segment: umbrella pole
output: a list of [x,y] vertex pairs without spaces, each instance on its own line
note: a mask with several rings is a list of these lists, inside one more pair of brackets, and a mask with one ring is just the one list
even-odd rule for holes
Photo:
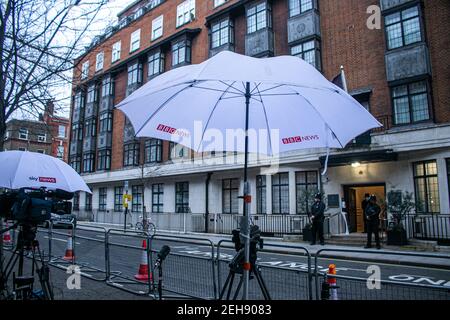
[[249,278],[251,266],[250,261],[250,206],[251,202],[250,191],[250,186],[248,182],[248,140],[249,118],[249,107],[251,95],[250,88],[250,84],[248,81],[246,84],[246,91],[245,95],[246,101],[246,112],[245,135],[245,155],[244,168],[244,197],[243,218],[241,224],[241,229],[244,233],[244,254],[245,258],[243,272],[244,281],[243,292],[243,300],[248,300],[249,282]]

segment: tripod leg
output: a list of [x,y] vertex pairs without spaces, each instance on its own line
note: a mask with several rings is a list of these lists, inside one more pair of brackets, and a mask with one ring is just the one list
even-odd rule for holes
[[234,294],[233,300],[236,300],[243,284],[244,276],[241,276],[240,282],[239,283],[236,289],[235,296]]
[[265,300],[271,300],[271,299],[270,295],[263,278],[262,279],[262,275],[258,266],[254,266],[253,270],[256,277],[262,293],[264,297]]
[[226,281],[219,296],[219,300],[222,300],[223,296],[225,293],[227,287],[230,281],[232,275],[230,271],[227,277]]
[[231,277],[229,285],[227,295],[227,299],[225,300],[230,300],[231,291],[232,289],[235,276],[235,272],[231,273]]

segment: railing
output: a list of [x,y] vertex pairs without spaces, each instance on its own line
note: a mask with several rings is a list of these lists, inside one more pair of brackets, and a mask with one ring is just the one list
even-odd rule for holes
[[405,222],[404,222],[408,237],[423,240],[427,240],[436,241],[440,244],[450,244],[450,215],[440,214],[419,214],[417,215],[409,215],[405,217]]

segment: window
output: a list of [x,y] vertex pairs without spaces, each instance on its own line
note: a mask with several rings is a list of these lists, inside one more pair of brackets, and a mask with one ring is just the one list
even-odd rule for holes
[[38,134],[37,137],[38,142],[42,142],[45,143],[46,141],[46,134]]
[[116,62],[116,61],[120,60],[121,54],[121,41],[117,41],[119,42],[114,43],[112,49],[112,63]]
[[59,125],[58,128],[58,137],[61,138],[65,138],[66,136],[66,127],[63,125]]
[[140,29],[139,29],[135,31],[131,34],[130,43],[130,52],[132,52],[139,49],[140,45]]
[[104,61],[104,52],[101,52],[96,55],[96,71],[99,71],[103,69]]
[[385,20],[387,43],[388,50],[394,49],[422,41],[422,35],[420,19],[419,9],[418,5],[413,7],[389,15],[385,17]]
[[229,0],[214,0],[214,7],[220,6],[221,5],[228,1]]
[[106,97],[112,95],[113,95],[113,82],[110,76],[106,76],[102,81],[102,97]]
[[447,173],[447,178],[448,186],[449,198],[450,196],[450,159],[446,159]]
[[114,211],[117,212],[121,212],[123,208],[123,187],[115,187],[114,196]]
[[19,151],[27,151],[27,149],[23,147],[19,147],[19,149],[18,147]]
[[64,158],[64,146],[61,145],[57,147],[57,158],[62,159]]
[[176,213],[188,213],[189,211],[189,183],[187,182],[178,182],[180,183],[176,183],[175,207]]
[[85,194],[85,210],[88,211],[92,211],[92,194],[86,193]]
[[107,188],[99,188],[99,211],[106,211],[107,201]]
[[71,157],[70,162],[71,167],[78,173],[82,172],[81,171],[81,157],[79,156],[73,156],[75,157]]
[[82,80],[87,78],[89,73],[89,61],[87,61],[83,63],[82,66],[81,78]]
[[301,172],[296,172],[296,210],[297,214],[309,214],[313,199],[314,195],[319,192],[318,177],[318,173],[315,171],[303,171]]
[[45,154],[45,150],[43,149],[39,149],[38,148],[37,153]]
[[163,2],[163,0],[150,0],[148,4],[146,6],[148,10],[152,9],[157,6]]
[[79,211],[79,192],[76,192],[74,195],[72,203],[73,205],[73,211]]
[[81,124],[74,124],[72,127],[72,142],[77,141],[82,141],[83,137],[83,128]]
[[195,0],[187,0],[177,6],[177,22],[176,26],[178,27],[182,25],[190,22],[194,20],[195,18]]
[[83,92],[77,92],[74,99],[74,105],[76,110],[80,111],[83,107],[84,103],[84,97],[82,93]]
[[186,147],[180,144],[177,144],[173,142],[169,142],[169,160],[173,160],[177,159],[188,158],[189,156],[189,149]]
[[105,112],[100,115],[100,133],[112,132],[112,120],[113,114],[110,112]]
[[111,150],[109,149],[105,149],[107,150],[102,150],[98,151],[98,157],[97,170],[110,170],[111,168]]
[[437,164],[436,160],[430,161],[420,162],[413,164],[414,168],[415,197],[416,199],[416,211],[420,213],[440,213],[439,190]]
[[97,127],[97,123],[95,118],[92,118],[85,121],[85,138],[94,137],[96,136]]
[[124,146],[124,166],[138,166],[139,164],[139,154],[140,144],[138,143],[132,143]]
[[138,9],[134,14],[134,19],[137,19],[143,15],[144,11],[144,10],[142,7]]
[[269,4],[265,2],[260,3],[252,5],[247,10],[247,33],[249,34],[253,33],[257,31],[268,27],[271,28],[271,9]]
[[128,70],[128,86],[140,83],[142,83],[142,66],[140,63],[136,62],[136,63],[129,65]]
[[239,214],[239,189],[240,179],[224,179],[222,182],[222,213],[227,214]]
[[429,120],[430,119],[428,95],[428,86],[426,80],[405,85],[394,87],[392,89],[394,112],[394,121],[396,125],[406,124]]
[[10,135],[10,131],[6,131],[5,134],[4,140],[5,140],[9,139]]
[[24,140],[28,140],[28,129],[24,128],[20,128],[19,131],[19,139]]
[[291,55],[298,57],[302,59],[315,67],[319,70],[321,69],[320,54],[320,47],[319,42],[315,40],[310,40],[312,41],[305,42],[295,46],[291,47]]
[[143,186],[132,186],[132,212],[142,212],[143,202]]
[[149,54],[148,59],[148,78],[151,78],[160,74],[164,71],[164,55],[160,52],[162,51],[159,51]]
[[184,63],[190,63],[191,61],[191,45],[190,40],[184,40],[176,42],[172,46],[172,66],[176,66],[181,64]]
[[162,160],[162,141],[158,139],[150,139],[145,142],[145,163],[154,163],[161,162]]
[[313,9],[313,0],[289,0],[289,13],[290,17],[292,17],[298,15],[307,11]]
[[290,214],[289,203],[289,173],[281,173],[272,176],[272,214]]
[[152,27],[151,40],[155,40],[162,36],[163,34],[163,15],[160,16],[152,21]]
[[97,93],[96,86],[94,85],[90,85],[92,86],[89,86],[87,94],[87,103],[93,103],[97,101]]
[[230,19],[226,19],[212,24],[211,31],[211,47],[212,49],[231,43],[235,42],[234,41],[233,37],[234,37],[233,25]]
[[266,188],[267,190],[266,183],[266,176],[264,175],[258,175],[256,178],[256,198],[257,214],[265,214],[267,213],[266,204]]
[[95,154],[93,153],[88,153],[83,155],[83,173],[89,173],[94,171],[94,166]]
[[163,201],[164,185],[162,184],[153,184],[152,187],[152,212],[155,213],[163,213]]

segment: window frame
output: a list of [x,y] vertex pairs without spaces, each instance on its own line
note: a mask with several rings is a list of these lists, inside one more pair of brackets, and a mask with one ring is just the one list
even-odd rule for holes
[[[412,163],[413,169],[414,191],[415,196],[416,208],[416,213],[427,214],[440,214],[441,210],[439,183],[439,175],[438,160],[426,160],[424,161],[420,161]],[[428,179],[432,178],[436,178],[437,191],[438,211],[430,211],[429,204],[430,198],[430,194],[428,188]],[[423,205],[425,209],[422,211],[420,210],[418,193],[417,182],[420,178],[424,180],[424,184],[425,201]],[[427,164],[434,163],[436,166],[436,174],[427,174]],[[416,165],[422,165],[423,175],[416,175]]]
[[[37,141],[42,143],[46,143],[47,141],[47,135],[46,133],[42,134],[38,133],[40,134],[37,134]],[[40,138],[44,137],[43,138],[43,139]]]
[[[141,30],[140,28],[131,33],[130,38],[130,53],[131,53],[135,52],[140,49],[141,39]],[[135,47],[135,45],[137,42],[137,47]]]
[[[299,205],[300,187],[304,186],[307,191],[314,186],[314,188],[313,192],[316,193],[320,192],[319,176],[317,171],[313,170],[309,170],[307,171],[299,171],[295,172],[295,181],[296,203],[296,214],[301,215],[309,215],[310,211],[310,204],[306,202],[306,212],[301,212]],[[313,180],[315,182],[310,182],[308,178],[310,174],[314,174],[315,176]],[[304,175],[304,183],[302,182],[298,182],[298,178],[300,175]],[[308,199],[305,200],[308,201]]]
[[259,214],[267,214],[267,176],[265,175],[257,175],[256,178],[256,213]]
[[[215,49],[228,45],[233,45],[234,43],[234,24],[233,20],[229,17],[225,17],[227,18],[220,19],[215,21],[216,22],[211,23],[210,32],[210,50]],[[223,42],[222,37],[222,30],[225,30],[223,29],[227,29],[227,36],[228,40],[227,42]],[[219,37],[218,45],[214,47],[214,41],[213,41],[215,32],[216,33],[217,33]],[[214,31],[214,26],[217,26],[215,25],[219,25],[218,29]],[[226,23],[225,27],[221,26],[225,21]]]
[[117,42],[113,44],[112,49],[112,56],[111,60],[113,64],[121,59],[121,41],[117,41]]
[[[227,179],[222,179],[222,214],[239,214],[239,200],[240,178],[229,178]],[[228,206],[229,210],[228,211],[224,208],[227,201],[229,201]],[[237,183],[237,186],[233,185]]]
[[[195,20],[196,16],[196,0],[185,0],[177,6],[176,17],[176,28],[178,28]],[[189,19],[186,19],[186,16],[189,16]]]
[[[164,184],[162,183],[158,183],[156,184],[152,184],[152,213],[163,213],[164,203]],[[156,203],[155,201],[155,195],[157,199]]]
[[22,140],[28,140],[29,138],[29,130],[26,128],[20,128],[19,131],[19,139]]
[[107,189],[106,187],[102,187],[100,188],[99,189],[99,212],[103,212],[107,211]]
[[[272,214],[277,215],[289,215],[290,213],[290,202],[289,181],[289,172],[280,172],[280,173],[272,175],[272,186],[271,184],[272,190]],[[287,187],[287,207],[288,211],[287,212],[283,212],[282,203],[282,187]],[[281,212],[275,212],[274,205],[276,199],[278,199],[279,211]],[[282,184],[281,182],[281,178],[283,175],[287,175],[287,184]],[[278,177],[278,181],[279,182],[275,183],[275,178]],[[277,193],[279,194],[276,198],[275,195]],[[274,190],[278,188],[278,192]]]
[[106,171],[111,170],[112,153],[112,149],[101,149],[103,150],[98,150],[97,155],[97,171]]
[[[108,133],[112,132],[113,120],[113,113],[109,111],[104,111],[106,112],[102,112],[99,117],[99,133]],[[106,125],[106,129],[105,127]]]
[[[142,65],[139,61],[135,61],[137,62],[128,65],[127,72],[127,86],[133,86],[131,85],[141,84],[143,81],[143,69]],[[130,76],[131,73],[131,78]]]
[[71,156],[70,159],[70,165],[77,173],[81,173],[81,162],[82,162],[80,154],[75,156]]
[[79,202],[80,194],[79,192],[75,192],[72,203],[72,207],[73,211],[77,211],[81,210],[79,208]]
[[85,194],[85,211],[90,212],[92,212],[92,194],[86,193]]
[[143,208],[143,199],[144,189],[143,185],[136,185],[132,186],[132,212],[142,212]]
[[102,79],[101,90],[101,94],[102,98],[110,96],[113,96],[114,86],[114,82],[111,76],[106,76]]
[[[261,30],[268,29],[272,29],[273,24],[272,17],[272,8],[271,3],[265,0],[263,1],[256,2],[250,5],[246,8],[246,34],[248,35],[253,34]],[[262,27],[258,27],[259,23],[258,22],[259,13],[263,11],[265,11],[265,25]],[[251,17],[255,16],[255,20],[254,27],[255,25],[255,30],[250,30],[250,26],[249,21]],[[263,4],[265,4],[265,9],[260,11],[258,11],[258,7]],[[250,11],[254,9],[256,13],[249,14],[249,10]]]
[[89,118],[85,120],[84,135],[85,138],[93,138],[97,136],[97,119],[95,118]]
[[[182,39],[172,43],[171,49],[172,53],[172,66],[173,68],[186,64],[190,64],[192,59],[191,44],[192,46],[191,40],[189,39]],[[184,47],[184,55],[179,54],[183,49]],[[180,61],[180,57],[183,57],[183,61]],[[174,58],[177,57],[177,59]],[[177,61],[177,63],[174,62]]]
[[[149,52],[147,60],[148,66],[148,70],[147,75],[148,79],[154,78],[155,77],[163,73],[164,71],[165,62],[165,58],[163,53],[161,50],[157,50],[150,53]],[[153,72],[155,71],[155,67],[156,61],[157,61],[159,68],[157,72]]]
[[[290,46],[290,55],[300,58],[304,61],[313,66],[318,70],[320,71],[322,68],[322,63],[321,58],[322,60],[321,49],[321,44],[319,40],[315,38],[312,39],[300,42],[294,45]],[[309,61],[305,60],[305,54],[309,53],[311,52],[315,53],[314,54],[314,59],[315,64],[311,64]],[[308,49],[306,50],[304,49],[305,45],[311,43],[311,42],[314,44],[312,49]],[[301,46],[301,49],[299,53],[295,54],[293,52],[294,49]]]
[[90,60],[86,61],[82,64],[81,76],[81,80],[84,80],[88,78],[89,76],[89,61]]
[[[101,71],[103,69],[104,65],[104,50],[96,55],[96,72]],[[100,58],[102,59],[99,59]]]
[[[66,126],[64,125],[59,125],[58,128],[58,138],[66,138],[66,131],[67,133]],[[64,134],[62,136],[61,132],[61,128],[63,128],[63,130]]]
[[114,188],[114,212],[122,212],[123,210],[123,202],[124,188],[123,186],[119,186]]
[[83,155],[83,159],[82,172],[85,173],[91,173],[95,171],[95,153],[91,152],[89,152],[84,154]]
[[[146,164],[155,163],[161,163],[162,161],[162,140],[154,138],[145,141],[144,149],[145,161]],[[152,158],[152,152],[156,152],[156,156]]]
[[[151,35],[151,41],[154,41],[162,37],[164,33],[164,16],[162,13],[160,16],[152,20]],[[160,30],[160,34],[158,33],[157,35],[156,33],[159,29]],[[155,28],[155,24],[157,24],[156,26]]]
[[[395,50],[403,48],[414,45],[418,43],[424,42],[426,37],[424,25],[422,7],[417,3],[410,6],[402,8],[393,12],[391,12],[384,17],[383,21],[384,25],[385,39],[386,50],[389,51]],[[421,38],[419,41],[414,42],[407,44],[405,44],[404,22],[410,20],[415,19],[417,16],[413,17],[403,20],[403,12],[415,7],[417,7],[418,11],[417,17],[419,20],[419,26]],[[388,27],[395,25],[396,24],[400,24],[401,35],[402,45],[394,48],[389,47],[389,38]],[[395,23],[387,24],[386,19],[391,16],[396,14],[400,14],[400,21]]]
[[[139,166],[140,161],[140,143],[138,142],[130,142],[132,143],[125,144],[124,147],[123,166],[126,167],[134,167]],[[133,160],[134,161],[130,164],[128,160],[131,159],[130,155],[127,155],[127,153],[132,153]]]
[[[176,182],[175,185],[175,213],[187,213],[190,211],[189,204],[189,184],[188,180],[183,182]],[[179,201],[179,196],[181,196],[181,201]]]
[[[409,82],[393,86],[390,87],[391,98],[392,110],[392,122],[394,126],[406,126],[430,121],[433,119],[432,108],[431,89],[429,81],[425,79],[426,80],[422,80],[411,82]],[[425,93],[418,93],[410,94],[410,86],[421,82],[425,83],[427,101],[428,105],[428,119],[416,121],[413,121],[413,117],[414,113],[413,112],[412,97],[420,95]],[[408,99],[409,122],[405,123],[397,123],[396,114],[397,116],[395,101],[405,97],[409,98]],[[406,86],[407,90],[407,94],[399,97],[394,97],[394,89],[402,86]]]

